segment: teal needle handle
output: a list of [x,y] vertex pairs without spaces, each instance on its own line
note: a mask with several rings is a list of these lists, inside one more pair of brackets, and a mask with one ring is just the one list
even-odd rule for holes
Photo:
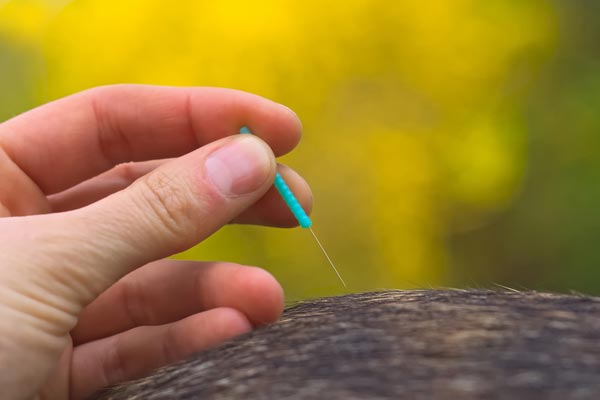
[[[287,205],[302,228],[307,228],[315,240],[343,285],[346,287],[345,283],[335,266],[314,232],[311,227],[312,222],[298,201],[281,175],[277,171],[274,184]],[[239,130],[241,134],[251,134],[251,131],[247,127],[243,127]]]
[[275,186],[284,200],[302,228],[308,228],[313,224],[310,218],[303,209],[294,195],[287,184],[277,171],[274,183]]
[[[306,213],[289,187],[278,171],[275,178],[274,185],[302,228],[309,228],[312,224],[310,217]],[[251,131],[246,127],[242,127],[240,130],[240,134],[251,134]]]

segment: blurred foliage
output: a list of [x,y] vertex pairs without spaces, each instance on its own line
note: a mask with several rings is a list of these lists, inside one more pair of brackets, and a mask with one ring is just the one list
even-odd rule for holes
[[[593,242],[600,228],[599,152],[600,52],[599,4],[593,1],[501,0],[362,1],[270,0],[244,1],[86,0],[0,0],[0,116],[7,117],[40,103],[97,85],[125,82],[173,85],[203,85],[232,87],[260,94],[294,108],[305,123],[302,146],[283,160],[304,175],[314,190],[314,227],[353,291],[385,287],[490,286],[496,283],[515,287],[600,292],[600,255]],[[196,259],[220,259],[264,266],[280,279],[290,299],[343,292],[307,231],[230,225],[180,257]]]

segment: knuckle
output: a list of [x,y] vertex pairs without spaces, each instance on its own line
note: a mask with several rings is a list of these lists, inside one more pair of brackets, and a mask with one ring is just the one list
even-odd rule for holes
[[136,180],[139,176],[138,172],[136,168],[135,163],[131,162],[119,164],[112,169],[112,175],[120,181],[125,185],[126,185]]
[[177,183],[174,178],[161,171],[156,171],[142,181],[141,196],[146,206],[146,210],[150,212],[150,220],[154,227],[168,232],[177,237],[187,232],[196,225],[193,222],[193,203],[190,199],[190,195],[181,184]]
[[181,352],[177,349],[181,340],[180,339],[177,330],[177,325],[172,324],[167,326],[164,335],[162,342],[161,351],[163,359],[165,363],[171,363],[177,361]]
[[122,336],[117,335],[110,338],[109,340],[112,341],[112,346],[109,346],[107,351],[104,355],[100,362],[101,366],[98,379],[106,385],[116,382],[121,382],[127,379],[127,367],[128,365],[127,358],[123,351],[124,349]]
[[160,320],[155,312],[154,307],[149,306],[150,303],[146,296],[146,291],[141,281],[134,279],[127,278],[121,279],[121,292],[123,308],[127,319],[128,319],[131,327],[134,327],[146,325],[154,325],[160,323]]

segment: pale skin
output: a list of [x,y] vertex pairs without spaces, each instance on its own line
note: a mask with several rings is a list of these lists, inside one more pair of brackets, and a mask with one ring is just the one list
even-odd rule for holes
[[[301,123],[290,109],[255,95],[227,89],[119,85],[92,89],[45,105],[0,124],[0,358],[2,398],[11,399],[82,399],[104,386],[140,377],[155,369],[264,324],[276,321],[283,309],[283,288],[263,269],[229,263],[178,261],[164,259],[201,241],[229,222],[287,227],[296,223],[272,186],[277,167],[307,210],[311,207],[311,192],[305,181],[291,169],[276,164],[275,157],[294,149],[301,136]],[[235,135],[241,126],[248,126],[256,135]]]

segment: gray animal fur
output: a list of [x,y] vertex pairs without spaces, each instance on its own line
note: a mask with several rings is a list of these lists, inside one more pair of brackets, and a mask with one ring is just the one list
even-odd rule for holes
[[600,298],[530,292],[503,292],[483,290],[411,290],[356,294],[304,302],[287,309],[279,322],[255,331],[198,354],[187,361],[159,370],[150,377],[107,389],[97,395],[96,399],[144,399],[151,400],[176,399],[523,399],[600,399]]

